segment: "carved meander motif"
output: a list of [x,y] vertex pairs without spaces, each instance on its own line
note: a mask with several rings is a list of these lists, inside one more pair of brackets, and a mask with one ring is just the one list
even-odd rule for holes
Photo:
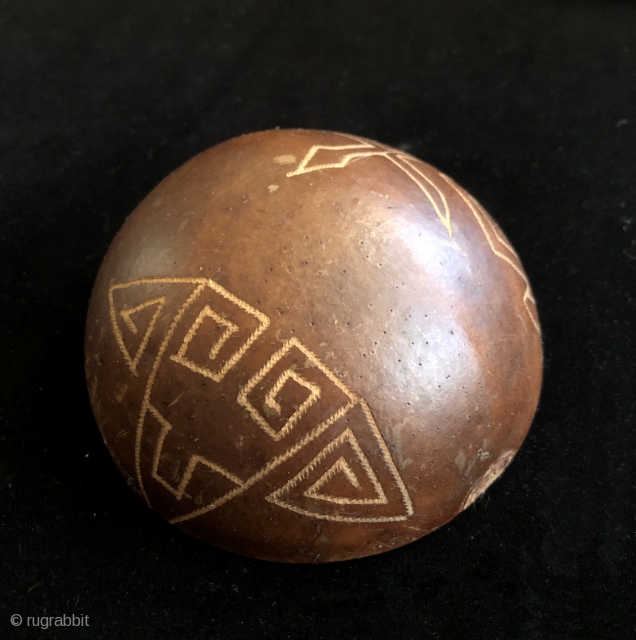
[[[177,277],[173,278],[145,278],[111,285],[108,293],[111,325],[130,375],[146,379],[135,432],[135,473],[137,486],[149,505],[148,483],[172,498],[178,513],[170,522],[183,522],[212,511],[265,480],[271,484],[273,471],[288,461],[298,467],[264,497],[277,506],[308,517],[340,522],[399,522],[413,515],[412,501],[367,403],[347,386],[298,338],[288,340],[270,355],[248,381],[233,388],[222,382],[272,324],[267,316],[208,278]],[[493,254],[515,271],[525,284],[523,302],[534,329],[540,332],[533,295],[517,254],[478,203],[444,174],[434,175],[417,159],[384,146],[344,135],[349,144],[312,146],[288,178],[316,171],[343,169],[364,158],[384,158],[408,177],[426,197],[451,239],[454,223],[443,187],[448,185],[465,204],[479,225]],[[230,426],[218,419],[213,435],[236,447],[236,466],[224,459],[223,466],[208,449],[175,461],[171,451],[182,448],[188,425],[175,413],[167,415],[171,406],[194,388],[222,385],[224,402],[231,403],[242,418]],[[159,402],[162,380],[173,380],[170,367],[180,368],[180,377],[191,375],[191,382],[166,410]],[[264,464],[247,469],[240,464],[242,441],[258,439],[267,455]],[[212,495],[190,495],[197,476],[216,488]],[[158,339],[159,348],[145,359],[151,363],[139,372],[153,333],[169,327]],[[152,461],[148,468],[142,469],[142,447],[152,446]],[[303,458],[311,443],[318,443],[318,450]]]
[[[137,484],[149,505],[148,483],[154,482],[180,505],[180,514],[170,521],[176,524],[203,515],[232,500],[266,478],[271,482],[271,472],[294,457],[325,433],[330,439],[309,462],[300,460],[297,472],[265,497],[271,503],[305,516],[338,522],[398,522],[414,514],[411,499],[367,403],[344,384],[320,359],[297,338],[290,338],[265,361],[260,369],[244,384],[231,389],[224,382],[223,397],[242,411],[244,419],[233,425],[231,433],[223,433],[222,419],[214,427],[226,443],[236,441],[237,464],[216,461],[212,452],[195,453],[182,463],[171,465],[169,438],[180,438],[188,428],[185,422],[176,426],[177,413],[169,419],[157,400],[163,379],[172,379],[170,367],[182,367],[193,376],[190,388],[195,389],[198,379],[208,385],[220,385],[252,346],[270,326],[269,318],[213,281],[203,278],[148,278],[111,285],[109,292],[110,316],[115,337],[131,374],[140,378],[140,363],[163,310],[177,309],[164,334],[149,368],[135,433],[135,467]],[[239,463],[241,438],[258,436],[270,457],[258,468],[247,469]],[[218,493],[195,500],[188,492],[196,474],[207,474]],[[148,446],[150,431],[157,433],[150,446],[154,447],[150,472],[142,470],[142,447]],[[285,396],[293,398],[286,407]]]

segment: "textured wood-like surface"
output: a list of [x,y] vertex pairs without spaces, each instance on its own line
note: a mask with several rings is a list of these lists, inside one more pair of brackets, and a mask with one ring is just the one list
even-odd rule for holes
[[474,501],[507,466],[525,438],[537,405],[542,371],[541,335],[534,300],[519,259],[500,229],[470,195],[434,168],[406,154],[365,139],[328,132],[285,130],[252,134],[223,143],[194,158],[163,181],[131,215],[113,243],[99,273],[89,308],[86,338],[86,370],[92,406],[106,444],[132,487],[162,516],[196,536],[227,549],[275,561],[318,562],[365,556],[405,544],[440,526]]

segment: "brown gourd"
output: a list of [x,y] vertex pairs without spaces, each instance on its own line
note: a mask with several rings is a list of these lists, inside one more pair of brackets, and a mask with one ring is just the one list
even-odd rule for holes
[[87,381],[93,410],[106,445],[131,487],[162,517],[195,536],[227,550],[280,562],[326,562],[370,555],[404,545],[443,525],[473,502],[507,467],[526,435],[537,406],[542,376],[542,351],[539,321],[528,279],[508,239],[479,203],[447,176],[410,155],[357,136],[311,130],[276,130],[245,135],[211,148],[172,173],[132,212],[113,242],[99,271],[89,307],[85,344]]

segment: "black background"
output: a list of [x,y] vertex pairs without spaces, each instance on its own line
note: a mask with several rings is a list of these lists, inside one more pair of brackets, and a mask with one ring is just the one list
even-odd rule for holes
[[[191,639],[381,638],[570,639],[631,638],[636,628],[636,411],[634,394],[636,263],[636,4],[606,1],[492,0],[220,1],[15,0],[0,2],[0,324],[0,633],[5,637]],[[535,290],[543,326],[546,362],[543,396],[532,430],[513,466],[480,502],[440,530],[404,548],[369,559],[324,566],[277,565],[231,555],[193,540],[161,521],[129,491],[104,448],[90,410],[83,375],[82,339],[87,300],[101,259],[124,218],[161,178],[199,151],[238,134],[277,126],[333,129],[363,135],[409,151],[445,171],[480,199],[505,229],[522,258]],[[90,629],[42,630],[10,627],[9,616],[89,615]]]

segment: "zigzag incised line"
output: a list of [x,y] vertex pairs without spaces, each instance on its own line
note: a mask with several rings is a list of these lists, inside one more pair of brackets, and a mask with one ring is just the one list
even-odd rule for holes
[[[292,177],[319,170],[343,168],[359,158],[376,156],[385,158],[410,178],[419,188],[429,200],[437,216],[445,227],[450,237],[452,236],[451,214],[445,195],[421,169],[422,161],[377,143],[372,144],[343,134],[338,134],[345,138],[355,140],[357,144],[341,145],[313,145],[295,170],[288,172],[286,177]],[[480,207],[472,196],[468,196],[447,176],[439,171],[442,179],[446,181],[467,205],[480,226],[493,253],[512,267],[524,281],[526,285],[522,300],[534,328],[540,333],[540,327],[528,302],[536,304],[531,292],[529,281],[520,266],[496,248],[490,234],[501,244],[518,260],[516,252],[492,223],[487,216],[480,213]],[[310,162],[320,150],[338,151],[357,150],[342,156],[338,162],[310,166]],[[441,202],[441,206],[435,201],[430,186]]]
[[[430,178],[418,167],[413,164],[415,159],[386,147],[378,146],[352,138],[359,144],[349,145],[313,145],[296,169],[286,174],[287,177],[292,177],[315,171],[327,169],[344,168],[353,161],[374,156],[386,158],[412,180],[427,198],[432,206],[437,216],[447,230],[448,234],[452,238],[452,229],[449,209],[443,194]],[[337,151],[367,149],[366,151],[354,151],[345,155],[337,162],[309,166],[309,164],[318,151],[323,150]],[[426,183],[435,190],[442,203],[443,211],[433,197],[429,188],[423,183]]]

